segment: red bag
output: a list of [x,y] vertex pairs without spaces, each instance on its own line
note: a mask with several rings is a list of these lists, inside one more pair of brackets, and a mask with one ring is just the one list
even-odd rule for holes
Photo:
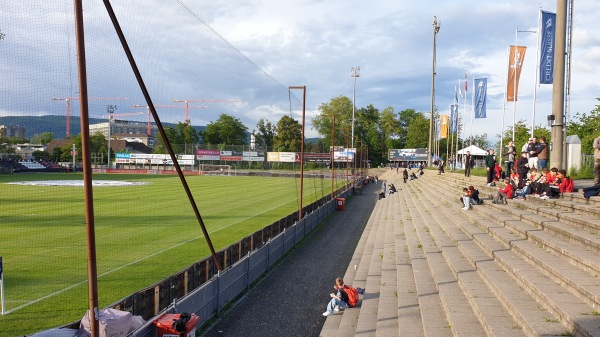
[[347,285],[344,285],[343,290],[347,295],[348,297],[348,306],[353,307],[358,303],[359,297],[357,289]]

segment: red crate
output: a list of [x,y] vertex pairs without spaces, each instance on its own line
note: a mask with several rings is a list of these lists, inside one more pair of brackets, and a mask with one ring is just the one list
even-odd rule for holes
[[[179,319],[180,314],[165,314],[154,320],[157,331],[157,337],[179,337],[179,332],[173,329],[173,322]],[[185,337],[195,337],[196,327],[197,323],[199,322],[200,318],[193,313],[186,325],[186,330]]]

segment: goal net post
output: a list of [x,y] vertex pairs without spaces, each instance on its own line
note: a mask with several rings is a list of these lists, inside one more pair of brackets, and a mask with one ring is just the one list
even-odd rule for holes
[[232,175],[231,170],[231,166],[229,165],[224,165],[204,164],[200,164],[200,172],[211,175]]

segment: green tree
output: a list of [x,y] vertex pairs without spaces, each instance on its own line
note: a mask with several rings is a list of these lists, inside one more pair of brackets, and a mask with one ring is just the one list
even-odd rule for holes
[[[153,150],[153,153],[162,154],[168,153],[165,143],[164,139],[160,136],[157,139],[157,141]],[[175,128],[171,127],[164,127],[164,132],[172,147],[178,137]]]
[[264,118],[262,118],[257,122],[256,126],[258,130],[256,133],[253,129],[253,133],[255,137],[255,145],[269,148],[273,147],[274,142],[274,138],[277,132],[277,126],[273,124],[268,120]]
[[481,135],[474,135],[473,138],[473,145],[474,145],[484,150],[486,150],[490,148],[491,147],[490,143],[488,139],[487,133],[485,133]]
[[[589,154],[593,154],[593,142],[600,134],[597,130],[600,130],[600,104],[595,106],[597,107],[588,114],[585,113],[581,114],[577,113],[574,117],[568,124],[567,131],[568,135],[577,135],[580,139],[582,143],[582,153]],[[600,101],[600,97],[596,99]]]
[[[519,154],[523,145],[527,142],[531,135],[531,130],[526,124],[524,120],[520,120],[515,123],[515,135],[514,146]],[[534,127],[534,134],[538,139],[544,136],[549,144],[551,138],[550,133],[546,128],[541,126],[536,126],[538,127]],[[506,130],[502,133],[503,147],[512,139],[512,126],[508,126]],[[499,144],[496,146],[499,147]]]
[[286,115],[284,115],[278,122],[276,128],[277,132],[273,140],[273,146],[277,151],[284,152],[297,152],[301,151],[302,138],[301,125],[298,121]]
[[[186,153],[191,152],[195,145],[199,143],[200,137],[197,131],[192,126],[187,123],[180,122],[174,127],[165,127],[164,129],[173,150],[176,154]],[[153,152],[156,153],[168,153],[163,139],[159,136]]]
[[[331,99],[329,103],[322,103],[317,109],[321,112],[313,118],[312,124],[314,129],[322,136],[328,147],[331,145],[332,119],[334,115],[335,121],[335,144],[345,144],[345,135],[339,130],[351,130],[352,108],[352,102],[347,96],[341,96]],[[355,136],[356,134],[357,124],[355,121]]]
[[217,121],[208,124],[206,129],[200,133],[204,143],[213,144],[239,145],[243,145],[247,144],[247,134],[248,128],[242,124],[240,120],[232,116],[225,114],[221,114]]
[[395,148],[401,144],[399,137],[401,129],[399,119],[396,119],[396,115],[393,108],[391,106],[384,109],[381,114],[379,125],[379,129],[381,130],[382,146],[380,157],[382,162],[386,162],[388,157],[388,150]]
[[429,119],[425,117],[423,113],[417,113],[411,120],[407,128],[405,138],[407,140],[405,144],[406,148],[427,148],[429,141]]
[[54,134],[51,132],[43,132],[40,134],[35,134],[31,137],[30,142],[30,143],[35,144],[39,144],[46,145],[51,142],[54,138]]
[[[414,109],[405,109],[398,113],[399,128],[398,133],[400,143],[398,148],[410,148],[406,146],[408,130],[409,126],[415,118],[419,118],[420,114],[421,116],[424,114],[416,112]],[[429,130],[429,126],[427,126],[427,130]]]

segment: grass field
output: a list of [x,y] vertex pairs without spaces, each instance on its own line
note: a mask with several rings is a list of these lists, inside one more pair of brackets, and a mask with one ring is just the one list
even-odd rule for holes
[[[72,186],[35,186],[10,184],[19,181],[62,180],[81,180],[83,176],[76,174],[44,174],[16,175],[0,175],[0,254],[3,260],[6,314],[0,317],[0,337],[22,335],[64,324],[80,319],[89,306],[87,285],[87,247],[83,188]],[[94,181],[112,180],[148,183],[146,185],[115,187],[93,187],[99,297],[99,307],[102,308],[164,278],[209,255],[209,250],[179,179],[175,176],[149,175],[94,175]],[[222,176],[188,176],[187,180],[217,251],[298,209],[299,179],[288,178]],[[331,182],[307,177],[304,182],[304,205],[331,193]]]

